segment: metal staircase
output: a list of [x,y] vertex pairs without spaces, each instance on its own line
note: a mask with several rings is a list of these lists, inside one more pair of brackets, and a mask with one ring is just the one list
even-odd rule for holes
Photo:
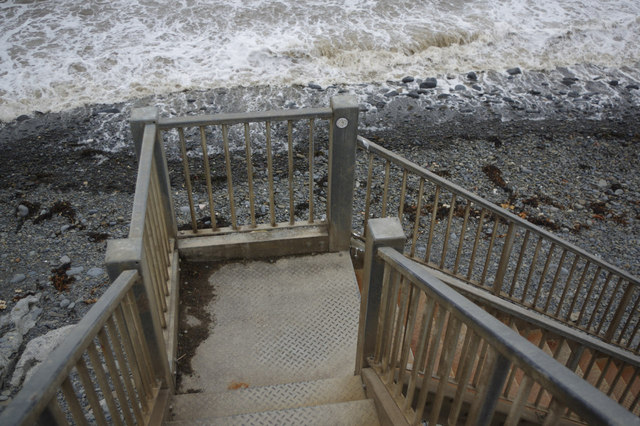
[[201,343],[191,361],[193,375],[181,377],[181,385],[170,404],[169,424],[326,424],[328,420],[333,424],[356,425],[377,424],[374,402],[366,399],[360,376],[353,376],[358,327],[359,293],[348,251],[274,260],[230,263],[214,270],[207,279],[217,297],[206,307],[215,318],[208,338]]

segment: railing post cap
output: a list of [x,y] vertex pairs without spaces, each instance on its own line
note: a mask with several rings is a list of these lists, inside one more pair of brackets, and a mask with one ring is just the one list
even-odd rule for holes
[[403,240],[406,238],[400,222],[397,217],[390,217],[384,218],[369,219],[367,227],[367,235],[371,236],[374,241],[378,242]]
[[355,95],[337,95],[332,97],[330,101],[331,107],[333,109],[354,108],[358,108],[358,103],[357,99]]
[[133,122],[153,122],[157,121],[158,117],[158,110],[156,107],[148,106],[146,107],[133,108],[131,112],[131,116],[130,121]]

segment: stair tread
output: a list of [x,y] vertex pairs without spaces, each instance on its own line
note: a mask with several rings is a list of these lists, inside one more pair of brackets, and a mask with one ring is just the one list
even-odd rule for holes
[[173,396],[171,404],[171,419],[176,420],[206,417],[220,417],[252,412],[269,411],[350,401],[365,399],[360,376],[353,375],[334,378],[272,385],[233,390],[222,392],[182,394]]
[[224,417],[206,417],[189,420],[180,420],[164,423],[168,426],[209,425],[261,425],[266,424],[289,425],[324,425],[329,424],[347,426],[372,426],[380,424],[378,418],[374,402],[370,399],[361,400],[280,410],[269,411],[254,413],[248,413]]

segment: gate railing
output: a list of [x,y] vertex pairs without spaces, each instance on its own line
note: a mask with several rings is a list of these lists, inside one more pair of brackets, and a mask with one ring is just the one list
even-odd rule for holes
[[540,228],[524,219],[477,196],[429,171],[362,137],[358,137],[358,146],[367,156],[359,162],[367,175],[366,190],[362,219],[354,218],[354,230],[363,238],[370,217],[398,216],[409,239],[404,251],[408,257],[444,273],[451,277],[549,317],[613,344],[638,353],[640,346],[640,281],[635,277]]
[[189,117],[163,118],[158,121],[159,138],[166,141],[168,147],[177,148],[182,161],[182,173],[175,175],[177,184],[185,189],[176,192],[177,202],[187,204],[184,212],[189,218],[178,234],[180,238],[227,233],[242,230],[270,229],[309,224],[328,224],[330,251],[348,249],[351,226],[351,210],[358,115],[358,105],[352,96],[336,96],[331,99],[331,107],[244,113],[230,113]]
[[[420,424],[424,418],[431,424],[444,423],[489,424],[492,420],[515,426],[521,419],[534,423],[555,424],[565,422],[586,422],[590,424],[640,424],[640,419],[610,399],[487,312],[427,272],[424,267],[407,258],[394,248],[401,248],[404,236],[400,224],[390,219],[377,219],[369,224],[365,263],[365,277],[359,339],[359,369],[368,365],[375,371],[407,421],[412,424]],[[572,362],[578,363],[581,356],[575,355]],[[381,280],[380,288],[371,282]]]

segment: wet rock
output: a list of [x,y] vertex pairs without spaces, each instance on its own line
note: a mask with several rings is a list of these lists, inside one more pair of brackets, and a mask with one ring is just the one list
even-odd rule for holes
[[407,96],[416,99],[418,99],[420,96],[418,92],[414,90],[411,91],[407,93]]
[[472,87],[474,90],[479,91],[483,91],[482,87],[476,84],[473,84]]
[[12,387],[18,387],[27,379],[31,377],[37,366],[43,361],[58,347],[60,343],[69,333],[75,325],[68,325],[63,327],[53,330],[44,335],[35,338],[28,342],[25,349],[16,365],[15,369],[10,382]]
[[427,78],[422,83],[421,82],[419,87],[422,89],[429,89],[436,88],[437,86],[437,79],[435,78]]
[[398,95],[398,92],[396,90],[392,90],[388,92],[383,95],[388,98],[394,97]]
[[473,81],[477,81],[478,78],[476,73],[472,71],[472,72],[467,73],[467,79]]
[[512,76],[517,75],[522,73],[521,69],[518,67],[513,67],[515,68],[511,68],[507,69],[507,73]]
[[612,80],[608,82],[610,86],[615,87],[619,85],[619,81],[617,80]]
[[625,87],[629,90],[640,90],[640,85],[636,84],[630,84]]
[[323,88],[319,85],[314,83],[309,83],[308,87],[312,89],[321,91],[322,89]]
[[409,83],[414,81],[414,77],[410,76],[405,76],[402,80],[403,83]]
[[454,87],[454,90],[459,91],[466,91],[466,86],[462,85],[463,84],[459,84]]

